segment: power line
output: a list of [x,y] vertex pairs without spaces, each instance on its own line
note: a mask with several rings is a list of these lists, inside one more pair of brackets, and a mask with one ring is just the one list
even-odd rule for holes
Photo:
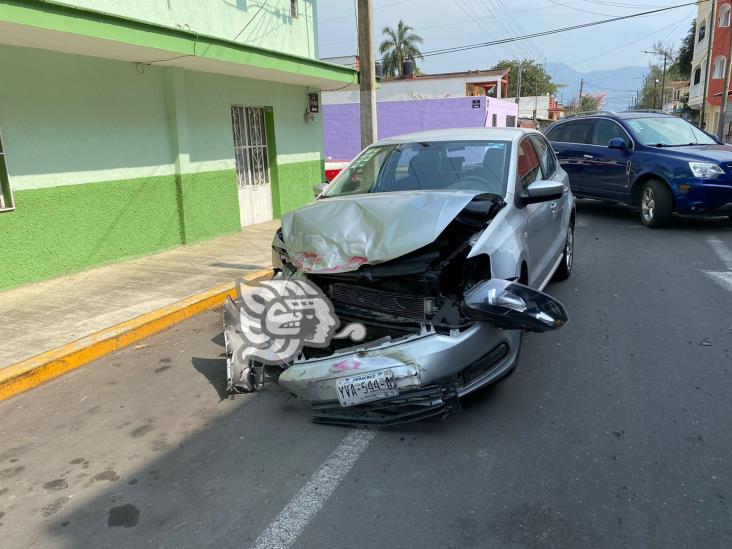
[[513,37],[487,42],[470,44],[423,52],[423,57],[428,57],[464,51],[497,45],[555,34],[609,23],[624,20],[660,13],[680,8],[698,4],[707,0],[700,0],[702,1],[684,3],[679,5],[666,7],[639,13],[622,16],[576,25]]
[[232,40],[232,41],[236,41],[239,37],[257,17],[261,11],[265,8],[269,1],[270,0],[265,0],[258,10]]

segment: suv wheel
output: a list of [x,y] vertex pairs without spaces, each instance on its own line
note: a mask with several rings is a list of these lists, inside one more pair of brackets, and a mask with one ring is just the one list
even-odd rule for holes
[[555,273],[554,278],[556,280],[566,280],[570,275],[572,270],[574,258],[574,226],[570,225],[566,236],[565,245],[561,261]]
[[657,228],[665,226],[669,224],[672,218],[673,206],[673,201],[671,193],[667,186],[663,182],[656,180],[650,180],[644,184],[641,190],[640,206],[641,219],[644,225],[653,228]]

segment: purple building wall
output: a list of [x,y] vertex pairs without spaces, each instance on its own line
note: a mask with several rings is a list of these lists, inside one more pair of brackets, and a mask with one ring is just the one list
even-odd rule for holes
[[[483,97],[461,97],[453,98],[380,102],[377,106],[378,139],[380,139],[411,132],[429,130],[466,127],[479,127],[492,126],[494,113],[496,117],[496,127],[506,127],[506,115],[517,116],[518,107],[514,102]],[[357,103],[323,105],[323,126],[325,155],[335,160],[350,160],[360,152],[360,110]]]

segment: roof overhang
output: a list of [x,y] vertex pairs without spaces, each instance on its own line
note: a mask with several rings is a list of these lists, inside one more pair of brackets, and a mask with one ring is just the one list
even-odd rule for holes
[[136,63],[181,67],[188,70],[215,73],[312,87],[319,89],[358,89],[358,72],[350,68],[198,34],[190,31],[158,25],[100,12],[63,5],[41,0],[0,0],[0,44],[42,49]]

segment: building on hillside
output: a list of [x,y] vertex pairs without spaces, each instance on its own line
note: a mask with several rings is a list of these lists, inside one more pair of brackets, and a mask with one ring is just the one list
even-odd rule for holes
[[665,88],[664,100],[662,110],[671,114],[678,114],[682,112],[684,104],[684,99],[689,96],[690,86],[690,80],[676,80],[667,82]]
[[[377,102],[377,121],[378,135],[380,139],[417,131],[463,127],[516,127],[518,107],[515,102],[482,96],[480,97],[454,97],[435,99],[420,99]],[[361,150],[360,139],[360,103],[352,103],[323,102],[324,146],[326,157],[336,162],[339,168],[344,167],[341,161],[353,159]]]
[[250,2],[140,0],[3,0],[0,4],[0,184],[0,289],[237,231],[241,226],[270,219],[312,200],[312,185],[323,180],[322,123],[318,110],[318,89],[357,86],[358,74],[351,68],[320,62],[317,49],[316,0],[277,0]]
[[[541,96],[527,96],[519,98],[518,107],[519,124],[521,127],[538,128],[545,127],[555,121],[564,116],[564,107],[552,95],[545,95]],[[509,98],[506,100],[516,102],[516,98]]]
[[707,77],[708,53],[714,28],[712,13],[712,2],[700,2],[697,7],[696,28],[696,34],[692,60],[691,78],[688,107],[700,115],[703,105],[705,112],[704,120],[700,120],[700,125],[705,128],[708,116],[705,97]]
[[[726,84],[726,74],[728,59],[730,52],[730,40],[732,36],[730,29],[732,14],[732,0],[716,0],[716,14],[711,18],[714,28],[712,36],[711,52],[710,56],[711,64],[710,76],[707,87],[706,131],[717,134],[719,125],[719,120],[722,107],[722,98]],[[726,135],[730,132],[725,123],[725,129],[722,133]]]

